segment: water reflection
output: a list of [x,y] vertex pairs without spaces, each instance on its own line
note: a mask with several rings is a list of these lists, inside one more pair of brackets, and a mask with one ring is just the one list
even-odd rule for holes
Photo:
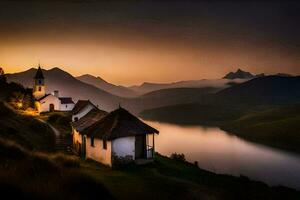
[[161,133],[157,136],[155,146],[157,151],[164,155],[169,155],[175,152],[180,153],[184,153],[187,159],[192,162],[198,161],[200,167],[217,173],[221,173],[237,175],[243,174],[253,179],[263,181],[272,185],[277,185],[279,184],[300,189],[300,156],[287,152],[245,141],[235,136],[226,133],[218,128],[208,128],[200,126],[183,126],[171,124],[147,121],[148,124],[158,129]]

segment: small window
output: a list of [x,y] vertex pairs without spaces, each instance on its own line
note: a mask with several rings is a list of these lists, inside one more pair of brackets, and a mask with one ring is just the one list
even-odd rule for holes
[[103,149],[107,149],[107,142],[104,138],[103,141]]
[[94,137],[91,137],[91,146],[94,147]]
[[66,104],[66,109],[68,107]]
[[40,80],[37,82],[40,84],[42,84],[42,81]]
[[40,88],[39,86],[38,91],[41,91],[41,87]]

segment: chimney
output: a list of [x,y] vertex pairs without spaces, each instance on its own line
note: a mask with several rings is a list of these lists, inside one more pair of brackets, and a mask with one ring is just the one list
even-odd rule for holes
[[57,97],[59,97],[59,91],[57,90],[54,91],[54,96]]

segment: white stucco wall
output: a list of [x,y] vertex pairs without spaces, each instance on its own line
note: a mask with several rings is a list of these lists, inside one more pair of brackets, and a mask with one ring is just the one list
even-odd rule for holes
[[133,136],[131,137],[126,137],[118,138],[112,141],[112,153],[117,156],[119,157],[132,156],[133,160],[135,159],[135,137]]
[[112,166],[111,151],[111,141],[107,141],[107,149],[103,149],[103,141],[99,139],[95,138],[94,141],[94,146],[91,146],[91,138],[87,137],[86,142],[86,158],[89,158],[99,162],[106,165]]
[[60,111],[69,111],[73,110],[75,104],[60,104]]
[[49,112],[50,110],[50,104],[53,104],[54,106],[54,110],[59,110],[60,108],[60,100],[56,97],[54,95],[50,95],[46,97],[40,101],[39,100],[40,105],[39,108],[40,106],[39,110],[40,108],[39,112]]
[[78,113],[72,116],[72,120],[74,123],[76,116],[78,119],[78,120],[84,116],[90,111],[94,108],[94,106],[90,104],[89,104]]

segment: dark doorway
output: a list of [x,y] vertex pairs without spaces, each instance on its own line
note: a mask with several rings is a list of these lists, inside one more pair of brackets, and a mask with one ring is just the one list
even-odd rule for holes
[[54,104],[50,104],[49,107],[49,111],[52,112],[54,111]]
[[140,136],[136,136],[135,139],[135,158],[138,159],[142,159],[146,158],[146,135],[142,135]]

